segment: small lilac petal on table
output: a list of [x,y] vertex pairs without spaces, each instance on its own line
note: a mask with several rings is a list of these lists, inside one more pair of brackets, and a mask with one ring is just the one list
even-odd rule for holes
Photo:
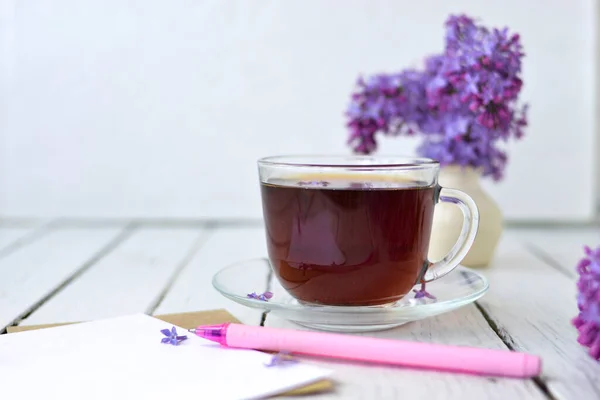
[[183,335],[178,335],[175,327],[173,326],[171,330],[167,329],[163,329],[162,328],[161,333],[167,337],[163,338],[162,337],[161,343],[176,345],[178,345],[183,341],[187,339],[187,336]]
[[249,298],[267,302],[267,301],[273,297],[273,293],[269,291],[268,291],[259,295],[254,292],[247,294],[248,299]]
[[265,363],[265,366],[270,367],[279,366],[298,363],[298,361],[292,357],[289,353],[284,352],[280,352],[273,355],[268,363]]
[[258,299],[263,301],[267,301],[273,297],[273,293],[269,291],[266,292],[258,296]]
[[413,291],[415,294],[414,298],[415,297],[417,299],[423,298],[427,298],[435,300],[436,298],[435,296],[426,291],[425,284],[422,284],[420,289],[418,290],[414,289]]

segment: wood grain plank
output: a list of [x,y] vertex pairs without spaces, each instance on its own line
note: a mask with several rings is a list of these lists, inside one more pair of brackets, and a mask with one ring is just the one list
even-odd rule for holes
[[37,228],[16,227],[12,228],[0,226],[0,255],[6,247],[10,246],[12,247],[17,242],[25,237]]
[[[379,366],[310,359],[304,361],[318,364],[334,370],[333,379],[338,383],[336,392],[320,397],[326,399],[333,398],[356,399],[395,398],[450,399],[454,400],[475,399],[544,399],[545,397],[531,380],[499,379],[466,375]],[[486,321],[474,306],[470,305],[451,313],[412,323],[385,331],[361,334],[373,337],[457,345],[463,345],[499,349],[506,349],[505,345],[490,328]],[[271,315],[267,315],[266,326],[279,327],[304,330],[309,329]]]
[[583,246],[587,245],[593,248],[600,245],[600,231],[596,228],[560,228],[558,229],[530,229],[511,232],[511,237],[521,238],[523,243],[536,255],[552,267],[557,269],[572,279],[576,279],[576,273],[575,268],[580,258],[584,257]]
[[553,395],[559,399],[600,399],[600,365],[588,356],[585,349],[576,342],[577,333],[570,321],[577,313],[575,284],[571,278],[547,265],[524,247],[522,239],[506,235],[501,242],[495,260],[484,272],[490,281],[491,290],[479,302],[497,328],[498,332],[510,346],[519,351],[525,351],[540,355],[543,360],[543,380]]
[[0,331],[37,307],[58,288],[71,280],[80,270],[96,260],[112,247],[123,233],[125,228],[123,226],[119,228],[95,229],[55,229],[50,231],[40,239],[19,248],[0,259],[0,327]]
[[[263,226],[248,226],[246,227],[224,227],[216,229],[193,259],[180,275],[170,291],[156,310],[160,314],[201,310],[219,308],[225,308],[244,323],[256,325],[260,323],[262,315],[260,311],[244,307],[223,297],[213,288],[211,283],[213,275],[220,269],[230,264],[247,259],[263,257],[267,254]],[[267,287],[267,276],[257,276],[252,286],[258,291],[264,291]]]
[[56,220],[51,218],[35,218],[31,219],[9,218],[0,218],[0,228],[35,228],[44,225]]
[[147,228],[139,227],[115,249],[92,268],[42,306],[20,324],[24,325],[91,320],[141,312],[149,312],[166,286],[201,243],[206,233],[205,229],[179,228]]
[[27,245],[41,238],[53,228],[53,220],[44,219],[44,220],[31,221],[24,223],[16,223],[12,221],[0,221],[0,258],[1,258],[13,252],[20,247]]

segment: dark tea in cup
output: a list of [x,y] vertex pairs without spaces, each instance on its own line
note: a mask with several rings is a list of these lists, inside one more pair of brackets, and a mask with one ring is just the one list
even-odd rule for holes
[[[288,162],[287,168],[281,166],[279,173],[261,175],[261,192],[268,253],[272,268],[283,287],[294,297],[303,303],[342,306],[370,306],[394,303],[409,293],[415,284],[425,280],[430,264],[427,258],[434,208],[441,190],[437,183],[437,168],[428,181],[428,174],[416,173],[404,164],[399,164],[411,173],[402,173],[398,165],[383,167],[346,164],[318,165],[307,163],[296,165]],[[413,167],[429,172],[430,164],[421,165],[412,163]]]

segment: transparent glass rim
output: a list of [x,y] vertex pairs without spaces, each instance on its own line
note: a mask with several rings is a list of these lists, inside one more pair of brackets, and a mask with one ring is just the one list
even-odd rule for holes
[[362,169],[375,170],[379,169],[383,170],[408,168],[413,169],[422,169],[435,168],[439,166],[439,162],[433,159],[418,157],[387,155],[378,156],[366,155],[302,155],[279,155],[260,158],[257,162],[259,166],[264,167],[308,168],[323,169],[351,169],[358,170]]

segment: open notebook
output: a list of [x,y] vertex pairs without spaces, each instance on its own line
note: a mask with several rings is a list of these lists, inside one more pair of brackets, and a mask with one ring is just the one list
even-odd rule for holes
[[329,370],[299,363],[275,367],[266,367],[271,355],[256,351],[224,348],[215,343],[199,338],[177,326],[179,334],[187,334],[188,339],[177,346],[160,343],[163,336],[160,330],[172,328],[170,323],[142,314],[44,329],[28,331],[0,336],[0,378],[9,385],[3,385],[3,395],[27,398],[74,399],[160,399],[184,397],[189,398],[249,399],[269,396],[325,378],[330,374]]

